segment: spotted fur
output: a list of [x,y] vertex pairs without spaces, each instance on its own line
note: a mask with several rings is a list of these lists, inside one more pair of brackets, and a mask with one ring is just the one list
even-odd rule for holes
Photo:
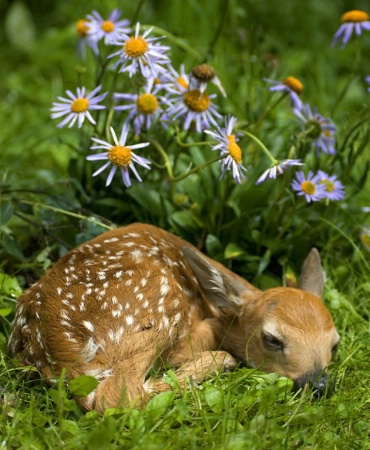
[[[262,292],[218,263],[203,255],[191,245],[174,235],[150,225],[134,224],[107,232],[67,253],[37,282],[19,298],[9,346],[10,353],[24,365],[35,366],[44,378],[54,381],[65,368],[70,379],[86,373],[100,380],[97,389],[87,397],[78,400],[84,410],[96,409],[100,411],[130,402],[142,403],[153,393],[170,389],[161,379],[148,378],[147,373],[154,367],[175,366],[180,384],[185,384],[191,376],[197,384],[214,372],[234,369],[240,362],[307,382],[309,377],[325,370],[331,359],[331,349],[339,340],[331,316],[318,297],[322,292],[322,272],[315,252],[304,273],[304,290],[289,288],[277,288]],[[269,348],[265,334],[277,338],[284,348]]]

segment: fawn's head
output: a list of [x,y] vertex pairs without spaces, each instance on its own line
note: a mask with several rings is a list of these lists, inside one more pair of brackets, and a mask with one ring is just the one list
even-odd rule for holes
[[195,274],[207,300],[216,308],[215,329],[223,348],[251,367],[258,368],[266,372],[274,372],[293,379],[297,389],[307,384],[313,384],[318,394],[324,392],[326,385],[326,370],[331,360],[336,347],[340,340],[331,316],[322,301],[324,278],[318,251],[313,249],[304,262],[300,279],[299,289],[280,287],[261,292],[241,279],[192,250],[185,249],[184,254]]

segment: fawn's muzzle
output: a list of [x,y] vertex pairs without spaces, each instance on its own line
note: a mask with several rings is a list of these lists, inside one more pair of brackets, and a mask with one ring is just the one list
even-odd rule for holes
[[294,380],[294,384],[293,389],[296,391],[303,388],[307,385],[312,389],[315,398],[319,398],[324,395],[327,390],[328,382],[329,378],[327,373],[323,369],[319,369],[314,372],[306,374]]

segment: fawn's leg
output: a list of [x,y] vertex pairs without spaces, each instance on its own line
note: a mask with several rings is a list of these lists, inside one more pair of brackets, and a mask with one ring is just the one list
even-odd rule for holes
[[[234,357],[227,352],[223,351],[203,351],[197,358],[185,363],[178,369],[175,372],[181,388],[185,388],[190,380],[198,384],[199,384],[206,378],[213,375],[217,372],[223,372],[232,370],[236,368],[238,364]],[[158,380],[149,378],[145,383],[144,386],[145,391],[149,393],[157,393],[171,389],[169,385],[161,380]]]
[[148,396],[147,392],[144,389],[144,382],[147,371],[152,367],[155,356],[155,351],[151,350],[146,352],[134,355],[127,359],[113,366],[111,375],[100,382],[96,389],[88,396],[77,400],[84,410],[96,409],[101,414],[105,409],[113,407],[120,407],[132,403],[137,406],[146,401]]

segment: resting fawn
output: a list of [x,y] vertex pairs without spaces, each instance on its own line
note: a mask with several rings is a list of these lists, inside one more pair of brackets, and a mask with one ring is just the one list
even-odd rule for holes
[[168,383],[147,376],[152,367],[174,366],[181,385],[191,378],[198,384],[207,376],[237,367],[240,363],[268,372],[274,372],[293,379],[298,388],[310,383],[319,391],[325,390],[326,370],[339,337],[330,314],[321,300],[324,282],[319,253],[314,248],[304,262],[299,289],[282,287],[261,291],[217,262],[205,256],[189,243],[170,233],[150,225],[136,223],[103,234],[67,253],[45,275],[19,298],[9,348],[11,355],[17,357],[21,364],[35,366],[43,377],[53,381],[65,368],[70,379],[86,373],[99,379],[98,387],[86,397],[77,399],[84,410],[96,409],[101,412],[106,408],[132,403],[142,403],[153,393],[169,389]]

